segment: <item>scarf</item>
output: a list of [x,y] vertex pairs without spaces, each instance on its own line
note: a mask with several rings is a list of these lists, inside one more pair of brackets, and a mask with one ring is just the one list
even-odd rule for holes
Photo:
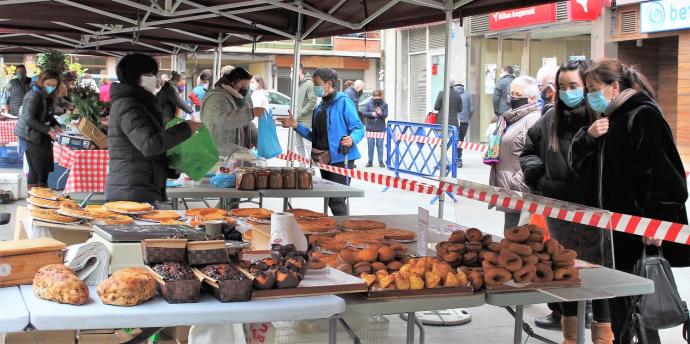
[[519,108],[506,112],[498,118],[496,130],[494,132],[491,136],[488,143],[489,148],[485,154],[482,162],[487,165],[494,165],[498,163],[500,158],[500,146],[501,140],[508,126],[520,120],[532,112],[537,111],[539,105],[535,104],[528,104]]
[[628,88],[619,93],[619,95],[615,97],[605,111],[602,117],[610,117],[610,115],[628,100],[639,92],[632,88]]

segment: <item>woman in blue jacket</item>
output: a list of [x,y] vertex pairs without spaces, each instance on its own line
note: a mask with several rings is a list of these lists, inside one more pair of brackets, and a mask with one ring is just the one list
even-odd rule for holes
[[[314,110],[312,118],[312,130],[297,122],[293,116],[280,120],[284,127],[294,128],[298,134],[312,142],[312,160],[337,167],[353,168],[355,160],[361,157],[356,145],[361,141],[365,133],[363,125],[358,116],[356,105],[343,93],[336,90],[334,86],[337,82],[337,74],[333,69],[323,68],[315,71],[312,77],[315,86],[314,91],[315,95],[322,98],[321,102]],[[347,206],[344,198],[329,198],[329,206],[334,216],[347,215]],[[345,185],[349,185],[349,177],[321,170],[322,178]],[[348,166],[345,166],[345,153],[347,153]]]

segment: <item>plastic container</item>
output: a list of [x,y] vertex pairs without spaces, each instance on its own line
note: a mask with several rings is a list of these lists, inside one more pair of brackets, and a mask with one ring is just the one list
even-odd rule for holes
[[8,191],[12,194],[11,199],[14,200],[21,198],[21,190],[22,178],[20,173],[0,173],[0,189]]
[[20,155],[17,147],[0,147],[0,168],[22,168],[23,164],[23,159]]

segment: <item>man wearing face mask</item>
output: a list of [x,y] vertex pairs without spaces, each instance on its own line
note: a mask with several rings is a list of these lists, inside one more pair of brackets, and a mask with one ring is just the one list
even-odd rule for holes
[[211,80],[213,75],[211,70],[206,69],[202,71],[199,77],[199,84],[193,89],[193,93],[200,103],[204,98],[210,87]]
[[9,81],[6,91],[6,97],[3,104],[3,110],[15,116],[19,116],[19,112],[24,96],[31,90],[31,79],[27,77],[27,72],[24,65],[18,65],[16,68],[16,78]]
[[199,127],[199,123],[190,121],[165,129],[161,117],[154,94],[157,84],[158,63],[150,56],[136,53],[125,56],[118,64],[116,70],[119,81],[111,86],[111,98],[112,102],[108,129],[109,171],[106,181],[105,198],[109,201],[133,201],[154,204],[166,200],[166,180],[175,174],[168,166],[166,151],[188,139]]
[[537,73],[537,77],[538,85],[541,95],[537,103],[540,108],[543,116],[544,115],[553,108],[555,99],[556,89],[556,74],[558,70],[558,67],[554,65],[548,65],[540,68]]
[[266,110],[261,107],[252,107],[247,95],[252,77],[244,68],[237,67],[227,74],[223,75],[215,85],[214,89],[207,93],[202,104],[201,111],[202,120],[213,136],[221,156],[230,156],[234,153],[240,151],[249,152],[250,148],[257,145],[257,128],[252,122],[253,118],[262,116]]
[[[353,168],[355,160],[361,157],[356,145],[363,139],[365,133],[363,125],[359,119],[356,106],[345,94],[336,90],[334,86],[337,82],[337,74],[333,69],[323,68],[315,71],[313,75],[314,86],[314,92],[317,97],[322,97],[322,101],[314,110],[311,130],[300,123],[292,116],[279,120],[285,128],[295,128],[297,133],[306,139],[312,142],[312,149],[311,156],[314,161],[338,167]],[[347,206],[344,198],[329,198],[329,206],[333,215],[338,216],[347,215]],[[322,178],[349,186],[349,178],[341,175],[321,170]],[[345,152],[347,152],[348,166],[345,166]]]

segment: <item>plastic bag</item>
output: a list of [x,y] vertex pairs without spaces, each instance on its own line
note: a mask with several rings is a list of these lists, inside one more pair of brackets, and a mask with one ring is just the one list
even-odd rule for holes
[[217,174],[210,179],[210,182],[213,187],[220,188],[235,188],[236,180],[236,175],[234,174]]
[[282,153],[282,149],[278,139],[275,122],[273,120],[271,111],[268,111],[258,119],[258,140],[257,155],[266,159],[271,159]]
[[[219,153],[213,138],[207,128],[202,124],[197,131],[187,140],[167,151],[168,162],[170,166],[185,173],[191,178],[196,181],[201,180],[209,171],[215,167],[219,159]],[[185,122],[181,118],[175,117],[166,124],[166,128]]]

